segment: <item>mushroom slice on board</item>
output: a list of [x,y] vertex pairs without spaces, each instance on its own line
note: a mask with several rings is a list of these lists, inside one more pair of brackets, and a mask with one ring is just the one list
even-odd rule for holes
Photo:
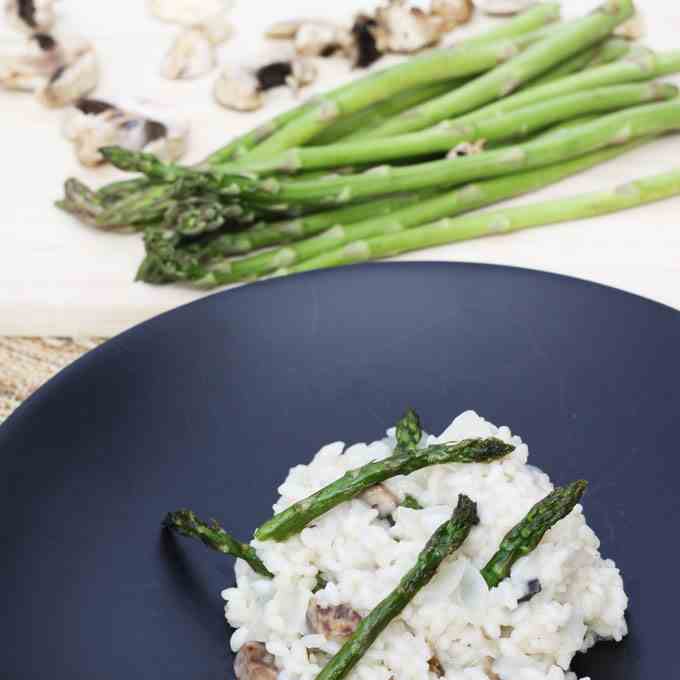
[[405,0],[391,0],[388,5],[378,8],[375,14],[375,19],[377,23],[376,33],[379,50],[400,53],[408,53],[415,52],[435,43],[439,40],[444,30],[444,22],[442,18],[427,13],[417,7],[410,7]]
[[350,30],[338,24],[322,19],[310,19],[306,20],[290,20],[277,22],[269,27],[265,33],[266,37],[279,40],[292,40],[297,54],[303,56],[315,56],[328,57],[340,52],[346,52],[352,45],[352,36]]
[[431,0],[430,9],[431,16],[438,17],[442,20],[443,24],[442,29],[447,32],[471,20],[474,10],[472,0]]
[[161,76],[173,80],[198,78],[210,72],[216,66],[216,56],[214,44],[202,29],[186,29],[177,36],[166,55],[161,66]]
[[537,0],[474,0],[475,6],[486,14],[494,16],[510,16],[524,11],[533,5],[536,4]]
[[93,48],[89,43],[84,42],[78,48],[67,51],[63,64],[53,72],[48,80],[37,92],[38,99],[47,106],[56,108],[65,106],[84,96],[96,88],[99,78],[99,68],[97,58]]
[[164,109],[146,102],[135,102],[128,105],[118,105],[102,100],[84,98],[76,102],[74,109],[69,112],[64,124],[64,135],[73,143],[76,155],[82,164],[88,166],[96,166],[104,161],[99,151],[102,146],[115,145],[132,150],[153,153],[166,162],[171,162],[180,158],[186,151],[189,128],[187,123],[171,116]]
[[31,36],[10,41],[4,39],[0,44],[0,85],[8,89],[36,92],[41,102],[52,107],[64,106],[78,99],[93,90],[97,85],[99,74],[98,64],[94,50],[90,43],[78,37],[57,37],[44,33],[36,33]]
[[49,31],[54,25],[56,18],[54,5],[56,0],[5,0],[5,15],[9,24],[18,29],[31,33]]
[[359,14],[355,19],[351,31],[353,41],[350,56],[354,66],[365,69],[383,56],[383,50],[378,44],[378,24],[374,17],[364,14]]
[[10,38],[3,36],[0,40],[0,85],[6,89],[34,92],[44,85],[54,72],[61,67],[64,61],[64,52],[60,44],[49,34],[37,33],[29,37],[19,36]]
[[227,108],[238,111],[252,111],[261,107],[264,102],[263,92],[273,88],[286,85],[297,91],[302,87],[313,82],[317,74],[316,68],[310,61],[300,58],[273,60],[255,68],[250,68],[242,66],[230,65],[223,67],[215,83],[214,94],[217,101]]

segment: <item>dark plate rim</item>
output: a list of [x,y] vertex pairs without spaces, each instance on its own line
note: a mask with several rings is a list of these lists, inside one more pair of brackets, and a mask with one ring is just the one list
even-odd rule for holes
[[71,374],[80,371],[89,361],[96,361],[100,353],[106,350],[110,345],[126,341],[127,337],[167,316],[182,312],[186,308],[216,303],[216,299],[226,296],[240,295],[254,287],[276,287],[285,281],[325,276],[348,275],[357,268],[364,269],[376,269],[387,268],[408,270],[426,268],[471,268],[504,270],[513,275],[527,274],[563,280],[570,285],[578,285],[606,289],[612,293],[630,297],[680,316],[680,311],[666,304],[636,293],[623,290],[611,285],[605,284],[574,276],[520,266],[469,261],[427,260],[429,261],[381,261],[355,264],[309,271],[283,277],[273,277],[218,291],[199,299],[187,302],[138,323],[105,340],[102,344],[89,351],[62,369],[48,380],[16,408],[4,422],[0,423],[0,437],[6,434],[19,421],[31,415],[31,411],[60,387],[61,382],[70,378]]

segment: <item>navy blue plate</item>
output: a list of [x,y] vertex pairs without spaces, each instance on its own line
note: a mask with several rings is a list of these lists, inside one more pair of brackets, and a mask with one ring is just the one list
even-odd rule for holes
[[506,423],[529,442],[532,458],[559,483],[585,476],[592,483],[584,505],[605,553],[621,565],[631,597],[629,638],[621,645],[603,644],[576,662],[576,671],[599,680],[639,680],[678,677],[677,628],[680,505],[678,501],[680,397],[680,313],[647,300],[586,282],[522,269],[464,264],[382,264],[347,268],[270,281],[213,296],[149,321],[104,344],[53,379],[0,428],[0,447],[7,488],[0,496],[2,549],[0,584],[5,602],[0,629],[0,677],[10,680],[215,680],[231,676],[220,590],[233,582],[232,561],[160,531],[163,513],[184,505],[219,519],[244,540],[268,516],[276,488],[291,465],[308,460],[321,444],[340,438],[349,441],[377,439],[410,404],[418,409],[431,432],[441,430],[455,413],[471,407],[498,424]]

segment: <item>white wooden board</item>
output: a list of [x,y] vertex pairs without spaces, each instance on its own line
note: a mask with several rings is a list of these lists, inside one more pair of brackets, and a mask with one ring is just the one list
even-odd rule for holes
[[[0,335],[109,335],[201,295],[180,287],[154,287],[132,281],[143,250],[139,237],[99,232],[79,224],[53,207],[65,176],[76,175],[97,186],[117,175],[111,168],[85,172],[74,160],[70,146],[59,133],[63,112],[42,109],[30,95],[0,92],[0,171],[2,179],[0,211]],[[413,253],[402,260],[461,260],[519,265],[586,278],[635,292],[680,308],[680,199],[611,217],[529,231]],[[115,3],[86,0],[60,0],[61,24],[94,39],[101,58],[103,75],[98,97],[139,96],[153,99],[184,112],[193,122],[190,161],[197,160],[226,140],[294,103],[289,92],[275,91],[267,108],[255,114],[231,114],[213,103],[210,92],[214,75],[193,83],[165,82],[158,74],[161,57],[178,29],[151,18],[142,0],[119,0]],[[276,19],[325,14],[341,20],[361,8],[373,7],[374,0],[346,0],[322,5],[312,0],[238,0],[233,15],[238,35],[221,49],[221,61],[245,59],[263,49],[262,29]],[[662,141],[540,193],[543,198],[603,187],[643,175],[662,171],[680,163],[680,135]],[[659,49],[677,47],[680,33],[680,5],[664,0],[639,0],[648,23],[647,43]],[[320,63],[322,74],[315,92],[352,77],[344,61],[331,59]],[[598,4],[595,0],[564,0],[564,14],[576,15]],[[456,38],[481,29],[481,21],[469,29],[451,35]]]

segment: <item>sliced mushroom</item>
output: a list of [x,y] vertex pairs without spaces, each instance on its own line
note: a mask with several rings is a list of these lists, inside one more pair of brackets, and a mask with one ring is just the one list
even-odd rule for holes
[[484,657],[483,669],[489,680],[501,680],[501,678],[498,674],[493,671],[493,665],[494,661],[493,657],[488,656]]
[[96,87],[98,80],[98,66],[96,56],[90,43],[78,37],[58,39],[46,33],[36,33],[29,37],[3,43],[0,58],[0,84],[9,89],[36,92],[39,99],[48,106],[64,106],[80,98]]
[[449,151],[447,155],[448,159],[478,154],[484,151],[486,140],[482,139],[473,142],[462,142]]
[[275,664],[274,656],[267,652],[265,645],[260,642],[247,642],[239,650],[236,656],[234,664],[234,672],[237,680],[276,680],[278,673]]
[[378,25],[376,31],[378,49],[386,51],[401,53],[409,53],[417,51],[435,43],[439,40],[443,32],[444,23],[441,18],[428,14],[418,7],[410,7],[405,0],[391,0],[387,6],[378,8],[375,17]]
[[372,507],[377,509],[380,517],[386,517],[390,515],[396,510],[399,505],[399,498],[386,487],[380,483],[369,488],[362,494],[361,498]]
[[320,56],[327,57],[339,51],[346,51],[351,44],[352,40],[350,31],[343,27],[332,23],[331,22],[306,22],[301,25],[296,32],[294,40],[295,49],[298,54],[304,56]]
[[438,657],[434,656],[428,660],[428,670],[433,673],[440,678],[445,676],[446,672],[441,662]]
[[290,62],[291,66],[291,73],[285,83],[296,92],[305,86],[314,82],[318,74],[317,68],[311,60],[303,59],[295,59]]
[[40,101],[48,107],[63,107],[79,99],[96,88],[99,78],[99,68],[97,58],[93,48],[89,43],[83,42],[79,48],[71,50],[67,55],[63,64],[54,71],[47,82],[38,90],[37,95]]
[[310,83],[316,78],[317,72],[316,67],[309,61],[302,59],[292,59],[269,62],[254,69],[235,66],[227,66],[223,68],[215,84],[214,92],[216,100],[225,107],[240,111],[251,111],[260,108],[264,101],[262,93],[267,90],[280,86],[287,85],[296,90]]
[[5,14],[10,25],[19,29],[30,33],[39,32],[46,32],[50,30],[54,24],[56,19],[54,6],[56,0],[5,0]]
[[80,99],[66,119],[64,127],[64,135],[73,142],[76,154],[80,162],[87,166],[96,166],[104,161],[99,151],[102,146],[117,145],[128,149],[153,153],[166,162],[175,161],[185,153],[189,129],[187,123],[170,118],[167,113],[147,103],[133,103],[128,106],[119,106],[105,101],[92,99]]
[[307,610],[307,623],[314,632],[322,635],[327,639],[342,642],[352,635],[363,618],[348,605],[342,604],[334,606],[324,607],[320,605],[312,597]]
[[537,0],[474,0],[474,5],[486,14],[491,15],[507,16],[516,14],[524,11],[533,5],[536,4]]
[[174,41],[162,64],[161,71],[162,76],[172,80],[197,78],[206,74],[214,68],[216,63],[215,45],[201,29],[187,29],[179,34]]
[[0,84],[7,89],[35,92],[41,87],[64,62],[64,53],[57,41],[48,34],[37,33],[29,37],[20,37],[2,40],[0,50]]
[[308,19],[306,20],[289,20],[277,22],[269,27],[265,33],[266,37],[279,40],[292,40],[297,55],[304,56],[315,56],[328,57],[340,52],[347,54],[352,49],[353,39],[350,29],[338,24],[322,19]]
[[471,0],[431,0],[430,9],[430,14],[439,18],[443,21],[442,31],[449,31],[460,25],[467,23],[472,18],[474,7]]
[[378,46],[378,39],[377,35],[378,25],[377,21],[373,17],[363,14],[359,14],[355,20],[351,30],[353,43],[350,55],[355,66],[362,68],[368,67],[383,56],[383,52]]
[[263,103],[262,91],[257,76],[251,71],[246,69],[228,65],[223,68],[215,83],[214,90],[214,96],[219,103],[227,108],[239,111],[252,111],[261,107]]

